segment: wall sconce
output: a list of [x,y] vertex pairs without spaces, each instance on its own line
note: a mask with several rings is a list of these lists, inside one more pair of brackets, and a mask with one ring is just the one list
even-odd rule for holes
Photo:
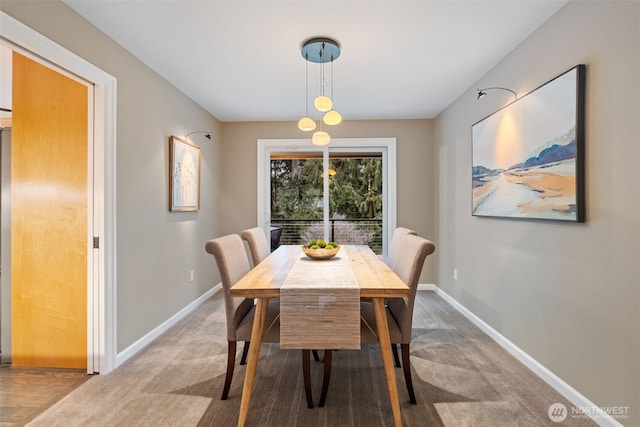
[[[342,122],[342,115],[333,108],[333,63],[340,55],[341,48],[339,42],[333,39],[325,37],[314,37],[303,42],[301,50],[301,53],[306,62],[306,93],[305,116],[298,121],[298,128],[303,131],[309,132],[316,129],[316,123],[309,115],[308,106],[309,102],[308,79],[308,62],[320,64],[321,68],[320,91],[320,95],[314,99],[313,104],[317,111],[323,113],[322,119],[320,122],[321,129],[313,133],[312,140],[313,145],[323,146],[329,144],[331,140],[330,135],[321,128],[323,124],[333,126]],[[330,63],[331,67],[331,97],[325,95],[325,87],[326,83],[324,71],[324,63]]]
[[477,89],[478,92],[477,97],[478,100],[482,98],[487,95],[485,91],[490,90],[504,90],[510,92],[514,95],[515,99],[517,99],[517,95],[516,92],[510,89],[501,87],[489,87],[487,88],[481,89]]
[[204,133],[206,138],[210,140],[212,139],[212,132],[210,131],[193,131],[188,133],[187,133],[185,137],[185,140],[188,139],[189,135],[197,133]]

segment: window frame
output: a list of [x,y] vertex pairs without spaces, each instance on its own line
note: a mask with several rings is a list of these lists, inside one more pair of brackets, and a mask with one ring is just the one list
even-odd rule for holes
[[[315,152],[322,153],[324,173],[328,174],[329,153],[366,153],[377,152],[381,153],[383,161],[383,233],[382,237],[383,257],[387,256],[388,245],[391,235],[397,224],[397,201],[396,146],[396,138],[334,138],[328,146],[320,147],[313,145],[309,139],[257,139],[257,225],[263,228],[268,236],[270,228],[270,166],[271,154],[275,152]],[[329,197],[323,197],[325,238],[329,235]],[[323,192],[328,195],[329,189],[329,182],[325,179]]]

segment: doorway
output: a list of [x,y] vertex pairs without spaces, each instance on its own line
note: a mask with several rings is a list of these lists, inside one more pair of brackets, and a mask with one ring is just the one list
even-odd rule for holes
[[[93,111],[88,129],[87,158],[95,159],[95,163],[89,165],[87,198],[91,214],[87,215],[87,239],[86,298],[84,304],[86,308],[86,369],[88,373],[106,373],[115,368],[116,352],[115,309],[115,120],[116,79],[69,51],[4,13],[0,10],[0,43],[31,59],[88,82],[89,92],[87,103]],[[2,347],[5,348],[6,334],[2,335]]]

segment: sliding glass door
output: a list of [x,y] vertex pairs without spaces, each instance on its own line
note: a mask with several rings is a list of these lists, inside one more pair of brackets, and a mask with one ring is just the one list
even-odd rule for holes
[[259,184],[258,221],[267,231],[273,229],[280,235],[280,244],[302,244],[312,239],[322,239],[343,244],[368,244],[377,254],[386,254],[386,243],[388,239],[388,230],[395,228],[395,139],[347,139],[333,141],[329,147],[314,147],[308,141],[294,140],[260,140],[258,158]]

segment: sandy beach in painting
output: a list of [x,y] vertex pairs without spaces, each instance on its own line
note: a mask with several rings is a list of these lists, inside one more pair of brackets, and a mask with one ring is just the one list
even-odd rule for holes
[[498,213],[502,215],[515,217],[522,216],[556,219],[565,219],[569,216],[575,215],[575,206],[576,202],[575,159],[569,160],[548,165],[523,169],[514,169],[486,178],[486,182],[473,188],[473,213],[481,216],[486,212]]

